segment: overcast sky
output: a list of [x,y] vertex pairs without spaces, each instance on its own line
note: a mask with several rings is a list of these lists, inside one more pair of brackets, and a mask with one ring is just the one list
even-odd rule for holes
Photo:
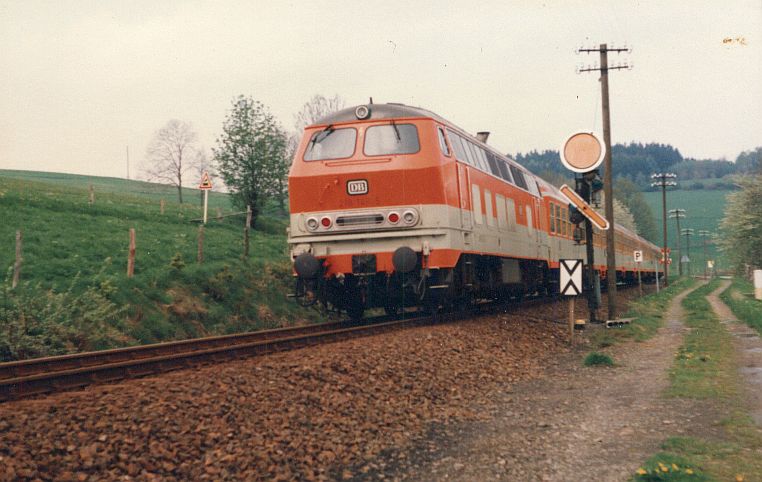
[[762,145],[762,0],[626,1],[410,1],[216,1],[0,1],[0,168],[56,171],[126,177],[126,145],[129,149],[133,177],[153,133],[173,117],[193,124],[206,148],[213,147],[233,96],[250,95],[266,104],[287,129],[293,129],[294,115],[313,94],[341,95],[349,104],[399,102],[428,108],[471,132],[491,130],[490,143],[505,153],[558,148],[566,135],[581,129],[600,129],[600,90],[597,73],[575,74],[576,65],[597,63],[598,55],[575,55],[574,48],[606,42],[634,47],[632,54],[610,55],[610,64],[628,59],[635,69],[610,72],[612,142],[657,142],[673,144],[686,157],[735,159],[739,152]]

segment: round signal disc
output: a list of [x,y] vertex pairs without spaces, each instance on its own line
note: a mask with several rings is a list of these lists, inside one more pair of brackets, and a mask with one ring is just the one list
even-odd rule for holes
[[580,131],[573,134],[566,139],[560,150],[561,161],[566,168],[577,173],[585,173],[595,169],[603,162],[605,155],[605,146],[598,136],[591,132]]

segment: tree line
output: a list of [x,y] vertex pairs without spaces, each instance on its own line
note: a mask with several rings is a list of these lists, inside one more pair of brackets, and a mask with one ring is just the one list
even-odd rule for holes
[[288,195],[287,174],[303,129],[326,115],[343,108],[345,101],[338,96],[327,98],[321,95],[316,95],[306,103],[294,117],[294,132],[287,132],[272,114],[267,106],[249,96],[242,95],[233,99],[222,125],[222,132],[211,149],[211,157],[205,148],[199,144],[197,135],[191,124],[175,119],[171,120],[155,133],[146,151],[143,171],[147,179],[172,185],[177,188],[179,202],[184,203],[182,188],[188,174],[199,180],[204,171],[222,181],[230,192],[233,205],[243,210],[249,205],[252,210],[252,227],[265,203],[275,203],[283,213],[287,212],[286,203]]
[[[724,160],[683,158],[678,149],[666,144],[650,143],[631,143],[629,144],[617,144],[612,147],[612,161],[615,169],[613,173],[615,179],[626,179],[632,182],[642,190],[650,190],[651,174],[659,172],[675,172],[678,176],[678,181],[683,189],[724,188],[732,189],[735,185],[731,182],[716,182],[705,184],[699,180],[710,179],[720,179],[730,175],[753,173],[762,163],[762,147],[742,152],[734,162]],[[547,150],[540,152],[535,150],[527,153],[518,153],[513,157],[520,163],[534,172],[552,172],[562,175],[568,174],[560,162],[559,151]]]

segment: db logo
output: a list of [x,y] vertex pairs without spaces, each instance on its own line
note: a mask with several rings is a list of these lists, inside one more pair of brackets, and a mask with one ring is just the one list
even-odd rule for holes
[[368,193],[368,184],[366,180],[352,180],[347,182],[347,195],[360,195]]

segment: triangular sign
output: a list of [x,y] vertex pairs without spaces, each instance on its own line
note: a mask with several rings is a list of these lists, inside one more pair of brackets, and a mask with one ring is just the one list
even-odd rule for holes
[[199,186],[199,189],[203,190],[207,189],[212,189],[212,185],[208,172],[204,171],[201,182]]

